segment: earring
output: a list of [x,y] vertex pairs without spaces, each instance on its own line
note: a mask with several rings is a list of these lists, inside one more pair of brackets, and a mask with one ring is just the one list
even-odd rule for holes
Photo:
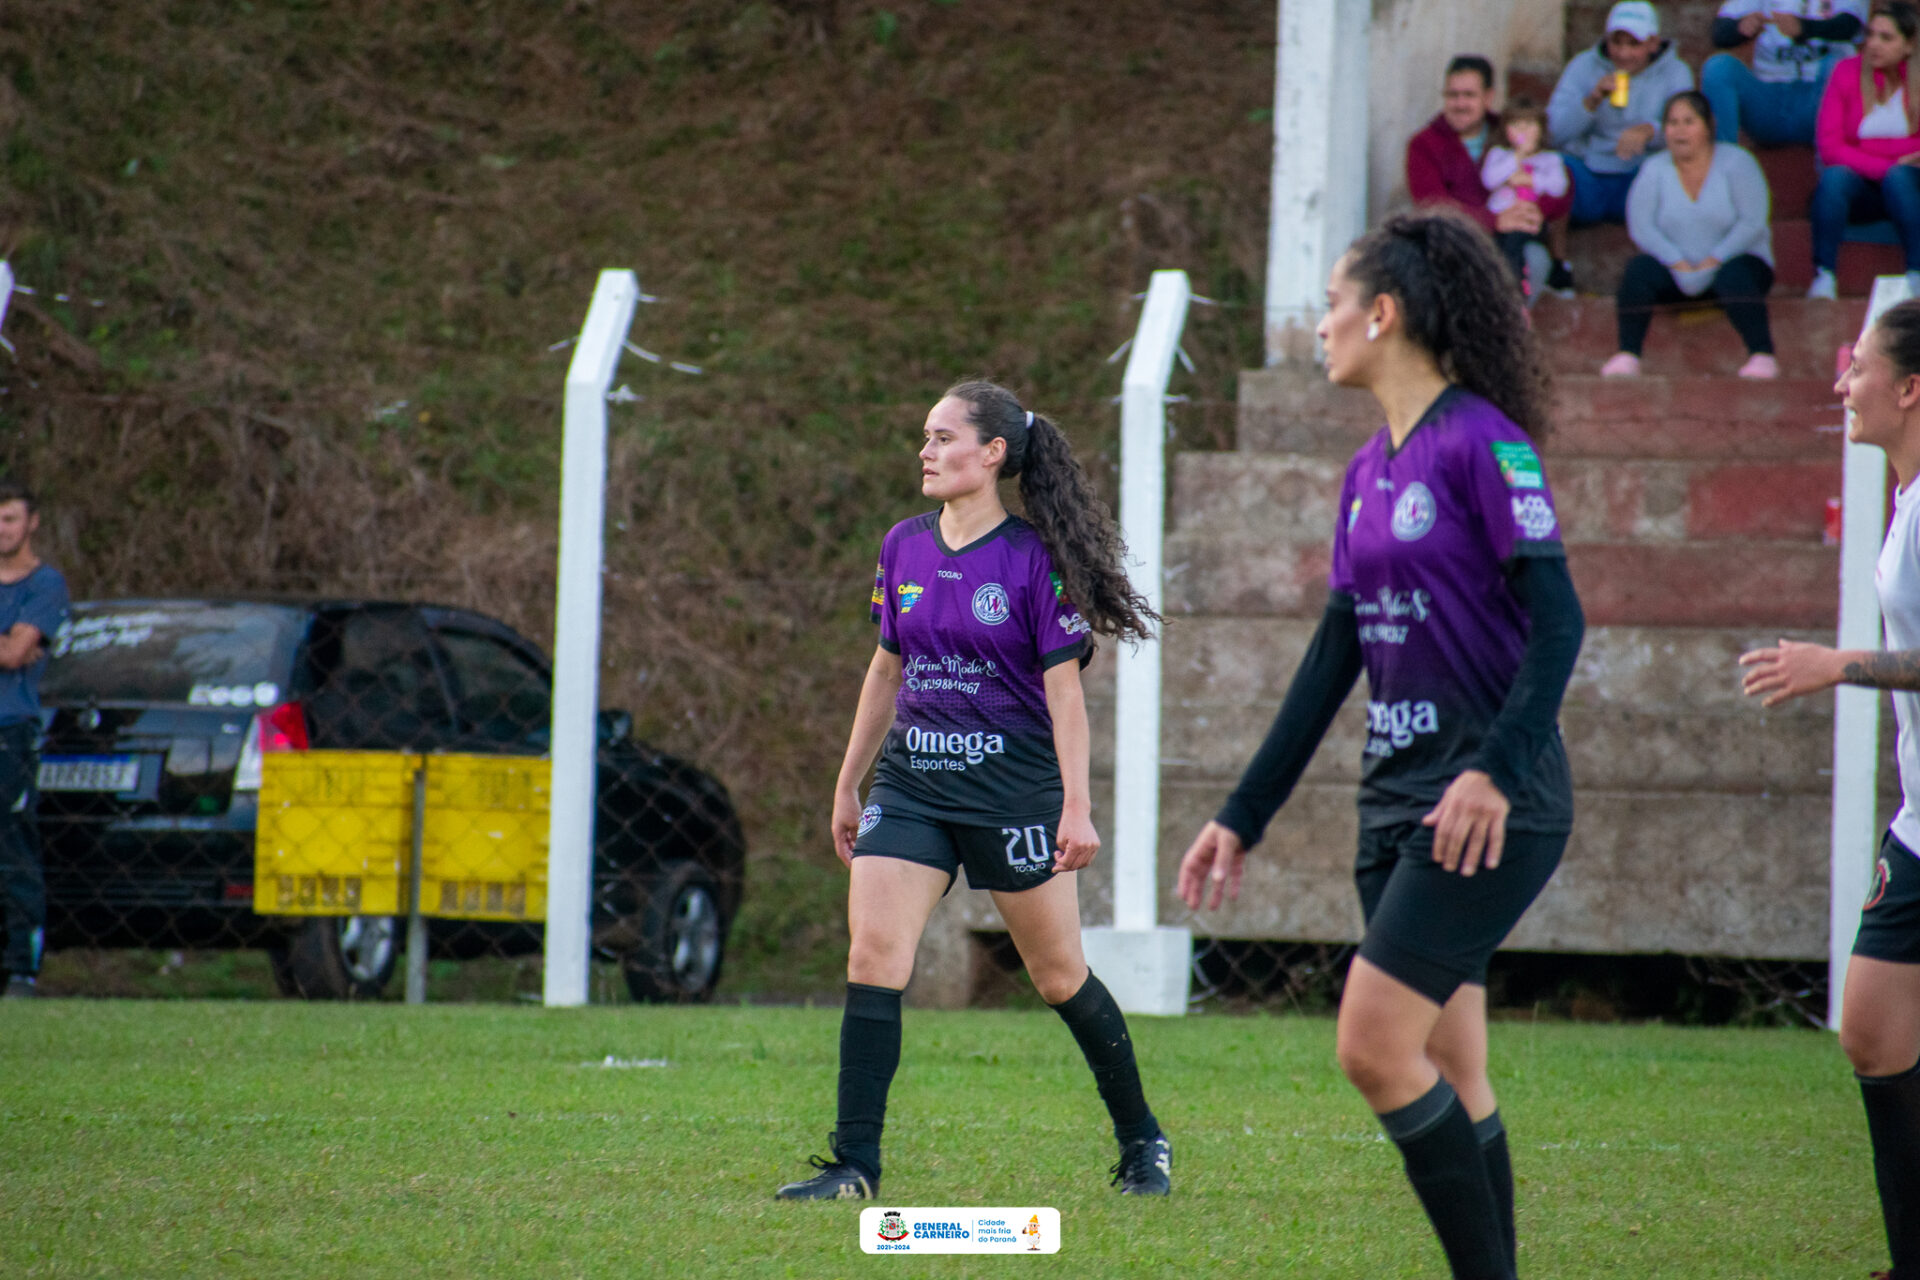
[[1380,330],[1378,321],[1371,321],[1368,326],[1366,332],[1366,337],[1368,341],[1372,341],[1377,340]]

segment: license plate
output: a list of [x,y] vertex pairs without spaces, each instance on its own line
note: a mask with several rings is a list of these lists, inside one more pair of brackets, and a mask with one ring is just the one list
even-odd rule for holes
[[39,767],[38,788],[43,791],[123,792],[137,789],[139,782],[140,768],[137,756],[44,757]]

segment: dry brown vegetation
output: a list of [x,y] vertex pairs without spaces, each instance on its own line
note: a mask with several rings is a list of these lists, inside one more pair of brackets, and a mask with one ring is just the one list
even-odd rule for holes
[[1199,291],[1236,306],[1197,314],[1187,342],[1200,367],[1180,429],[1190,445],[1224,440],[1234,371],[1257,356],[1274,11],[1266,0],[891,0],[462,2],[421,0],[42,0],[0,10],[0,244],[34,294],[5,321],[18,356],[0,365],[0,463],[45,491],[48,549],[83,595],[318,591],[437,598],[498,613],[538,638],[550,635],[562,354],[547,347],[576,330],[600,266],[631,266],[661,303],[641,308],[635,341],[707,370],[694,379],[628,358],[619,376],[647,399],[614,411],[603,698],[635,710],[643,735],[717,769],[742,803],[755,853],[737,980],[801,987],[834,970],[839,878],[819,830],[870,634],[864,621],[868,563],[885,527],[920,508],[910,455],[924,408],[956,377],[985,372],[1058,415],[1104,478],[1119,374],[1103,359],[1133,328],[1132,295],[1154,267],[1186,267]]

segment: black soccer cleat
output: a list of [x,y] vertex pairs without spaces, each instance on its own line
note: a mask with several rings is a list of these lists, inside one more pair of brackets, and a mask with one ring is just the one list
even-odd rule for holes
[[1162,1132],[1151,1139],[1134,1141],[1123,1146],[1119,1162],[1110,1169],[1111,1185],[1118,1185],[1122,1195],[1166,1196],[1170,1194],[1171,1147],[1167,1136]]
[[870,1177],[857,1167],[839,1159],[837,1150],[833,1161],[816,1156],[809,1157],[810,1162],[819,1172],[812,1177],[784,1185],[776,1193],[776,1199],[793,1200],[861,1200],[877,1198],[879,1182],[877,1177]]

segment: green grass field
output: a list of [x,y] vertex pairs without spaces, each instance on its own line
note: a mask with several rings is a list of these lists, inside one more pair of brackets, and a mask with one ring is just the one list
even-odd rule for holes
[[[0,1008],[0,1276],[64,1277],[995,1276],[1029,1269],[1074,1276],[1430,1277],[1445,1273],[1393,1152],[1334,1066],[1330,1020],[1223,1016],[1134,1021],[1150,1098],[1175,1142],[1175,1196],[1167,1202],[1124,1202],[1106,1186],[1114,1150],[1097,1097],[1066,1031],[1046,1012],[908,1012],[904,1063],[891,1101],[886,1190],[894,1205],[1053,1205],[1063,1213],[1063,1250],[1047,1259],[865,1257],[856,1243],[857,1205],[778,1205],[770,1191],[802,1170],[832,1124],[837,1009],[431,1007],[51,1000]],[[1494,1028],[1496,1074],[1514,1143],[1526,1277],[1846,1277],[1885,1263],[1858,1098],[1838,1047],[1822,1033],[1509,1023]],[[608,1057],[668,1066],[607,1068]]]

